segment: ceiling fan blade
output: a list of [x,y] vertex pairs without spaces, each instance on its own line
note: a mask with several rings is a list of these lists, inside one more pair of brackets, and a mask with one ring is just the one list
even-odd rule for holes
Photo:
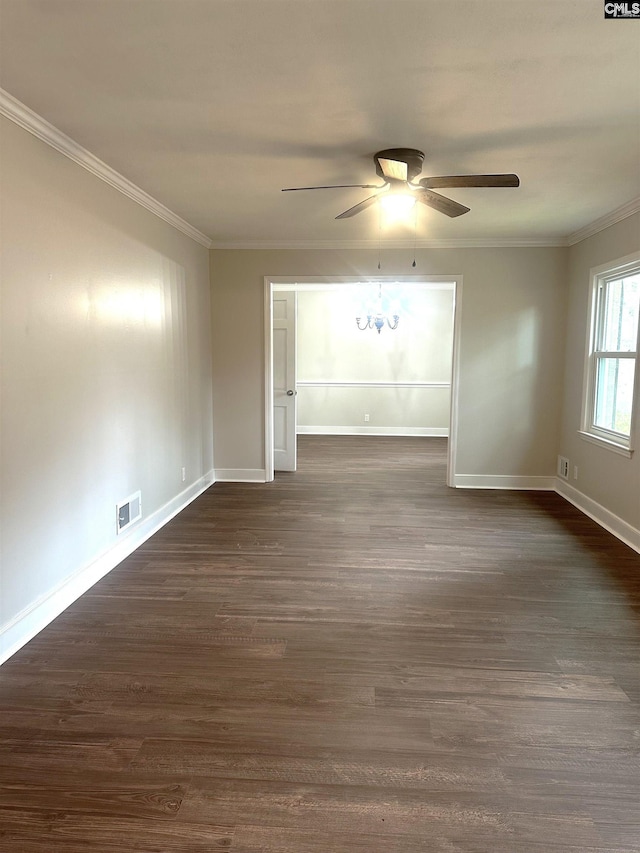
[[303,187],[285,188],[280,191],[284,192],[291,191],[297,191],[321,189],[338,188],[367,188],[382,189],[384,185],[358,184],[359,185],[333,185],[323,186]]
[[416,193],[416,199],[421,202],[450,217],[457,217],[467,212],[471,209],[426,188]]
[[395,180],[406,181],[408,176],[407,171],[408,167],[406,162],[383,158],[378,158],[378,162],[385,178],[388,179]]
[[335,217],[335,219],[340,219],[349,218],[361,212],[376,202],[380,196],[377,195],[373,195]]
[[494,174],[492,175],[472,175],[450,176],[427,177],[420,180],[419,184],[426,188],[455,188],[478,187],[518,187],[520,183],[519,177],[514,174]]

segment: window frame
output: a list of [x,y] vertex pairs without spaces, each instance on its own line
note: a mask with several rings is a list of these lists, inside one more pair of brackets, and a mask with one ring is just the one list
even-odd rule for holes
[[[633,445],[638,414],[638,394],[640,379],[640,313],[635,351],[607,351],[597,348],[602,338],[607,300],[604,295],[604,288],[609,283],[634,274],[640,274],[640,251],[590,270],[591,283],[587,329],[587,340],[584,375],[582,408],[580,434],[582,438],[630,458],[634,451]],[[629,437],[596,425],[595,420],[596,393],[599,361],[608,358],[628,358],[634,360],[634,387],[632,401],[630,432]]]

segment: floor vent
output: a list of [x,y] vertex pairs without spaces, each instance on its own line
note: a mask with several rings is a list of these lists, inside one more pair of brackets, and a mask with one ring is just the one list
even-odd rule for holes
[[117,533],[121,533],[135,522],[140,519],[142,515],[141,500],[141,492],[138,491],[122,502],[117,504],[116,510],[117,526]]

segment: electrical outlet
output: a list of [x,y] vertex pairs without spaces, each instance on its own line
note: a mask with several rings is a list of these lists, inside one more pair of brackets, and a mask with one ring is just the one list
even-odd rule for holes
[[564,479],[569,479],[569,459],[562,456],[558,456],[558,464],[557,471],[559,476]]
[[185,482],[186,478],[186,468],[182,466],[181,473],[182,482]]
[[370,417],[368,413],[365,413],[364,416],[364,421],[369,423]]

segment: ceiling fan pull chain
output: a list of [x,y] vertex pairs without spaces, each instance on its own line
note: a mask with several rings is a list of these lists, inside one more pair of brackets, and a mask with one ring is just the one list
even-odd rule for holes
[[417,232],[417,222],[418,210],[417,205],[414,205],[414,226],[413,253],[413,257],[412,268],[416,268],[416,254]]

